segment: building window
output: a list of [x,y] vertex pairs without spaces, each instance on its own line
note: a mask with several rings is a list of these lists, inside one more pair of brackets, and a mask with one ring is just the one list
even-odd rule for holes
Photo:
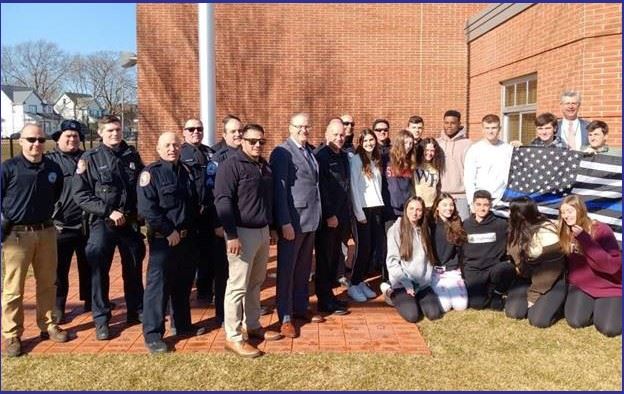
[[501,90],[503,122],[503,137],[507,142],[519,140],[523,144],[529,144],[535,137],[535,127],[537,92],[537,73],[526,76],[502,82]]

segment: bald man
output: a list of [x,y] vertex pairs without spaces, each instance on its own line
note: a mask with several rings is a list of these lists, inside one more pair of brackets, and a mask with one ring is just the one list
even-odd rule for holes
[[189,299],[193,281],[195,267],[193,253],[200,210],[200,198],[204,186],[202,178],[190,167],[180,161],[181,142],[174,132],[165,132],[159,137],[157,149],[160,159],[146,167],[140,176],[137,190],[139,214],[145,218],[148,231],[149,259],[144,297],[143,330],[145,345],[151,353],[168,352],[168,347],[163,341],[165,308],[170,296],[171,300],[171,313],[175,326],[177,335],[201,335],[206,330],[192,325]]
[[24,312],[23,303],[25,280],[30,265],[32,264],[36,282],[36,319],[42,338],[60,342],[68,341],[67,332],[61,329],[54,323],[52,313],[56,295],[56,281],[57,258],[56,231],[53,225],[52,217],[55,203],[61,194],[63,186],[63,172],[57,164],[43,155],[46,138],[40,126],[29,123],[21,132],[19,142],[23,153],[5,161],[0,168],[2,180],[1,186],[2,208],[2,252],[4,268],[4,274],[2,290],[2,334],[5,339],[5,354],[10,357],[20,356],[21,352],[21,337],[24,331]]
[[332,290],[338,266],[345,259],[342,255],[341,241],[349,236],[350,226],[351,199],[350,194],[350,175],[348,155],[342,148],[345,142],[345,129],[342,118],[333,118],[328,123],[325,135],[326,144],[315,151],[315,156],[319,166],[319,183],[322,212],[321,224],[316,233],[316,263],[315,288],[318,300],[318,312],[342,315],[347,313],[346,304],[335,297]]

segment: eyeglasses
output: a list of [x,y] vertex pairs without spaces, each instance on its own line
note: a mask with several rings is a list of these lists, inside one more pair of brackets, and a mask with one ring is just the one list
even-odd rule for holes
[[343,121],[342,124],[345,126],[353,126],[356,124],[353,122],[347,122]]
[[252,146],[257,144],[258,143],[262,146],[266,144],[267,142],[267,140],[263,138],[260,139],[256,138],[244,138],[242,139],[246,141]]
[[374,131],[377,132],[387,132],[390,130],[387,128],[375,128]]
[[31,143],[40,142],[38,143],[43,144],[46,142],[46,138],[44,137],[26,137],[24,138],[27,142]]
[[185,130],[190,132],[191,133],[196,132],[194,131],[200,132],[200,133],[204,131],[204,128],[202,127],[187,127],[189,128],[185,128]]
[[230,129],[232,130],[227,130],[227,133],[232,134],[239,134],[241,133],[241,129]]
[[305,129],[310,130],[312,127],[308,125],[296,125],[292,124],[290,125],[298,129]]

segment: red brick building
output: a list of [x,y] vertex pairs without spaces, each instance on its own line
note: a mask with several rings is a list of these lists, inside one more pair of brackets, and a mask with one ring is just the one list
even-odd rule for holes
[[[357,130],[370,126],[374,118],[383,117],[391,122],[391,133],[405,126],[409,116],[417,114],[425,118],[425,134],[437,136],[441,129],[442,114],[447,108],[460,110],[472,139],[480,137],[479,121],[487,113],[496,113],[505,119],[505,139],[528,138],[535,113],[550,111],[559,115],[558,97],[564,89],[576,89],[582,93],[581,117],[606,120],[611,128],[610,144],[621,144],[621,4],[530,4],[500,3],[489,4],[218,4],[214,5],[216,84],[216,112],[218,120],[228,113],[238,114],[244,121],[260,123],[265,126],[271,147],[286,138],[289,114],[296,111],[306,111],[312,114],[313,142],[318,143],[322,137],[326,119],[347,112],[354,116]],[[199,116],[199,89],[198,8],[196,4],[137,4],[140,149],[148,161],[154,157],[155,140],[161,131],[180,130],[185,118]]]

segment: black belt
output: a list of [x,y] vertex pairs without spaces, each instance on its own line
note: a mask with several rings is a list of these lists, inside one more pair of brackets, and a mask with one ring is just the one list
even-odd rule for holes
[[12,230],[15,231],[39,231],[53,226],[53,222],[52,221],[48,221],[43,223],[24,225],[18,224],[12,226]]
[[[184,229],[182,230],[178,230],[178,232],[180,236],[181,239],[183,239],[187,237],[189,235],[188,230]],[[155,239],[156,238],[165,238],[168,237],[163,234],[156,232],[154,234]]]

